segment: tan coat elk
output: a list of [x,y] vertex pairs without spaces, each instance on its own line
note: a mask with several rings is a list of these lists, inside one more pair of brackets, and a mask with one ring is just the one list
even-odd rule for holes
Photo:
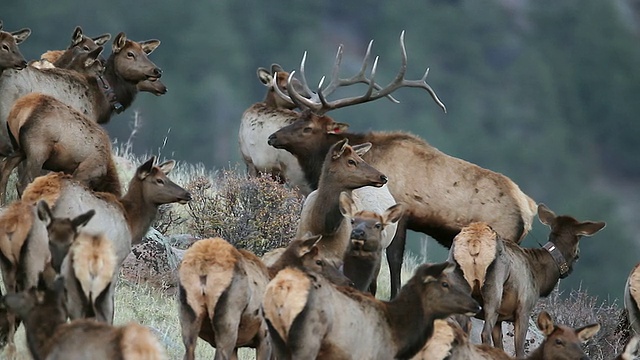
[[9,69],[22,70],[27,66],[27,62],[19,50],[18,45],[29,37],[31,30],[27,28],[22,29],[18,31],[12,32],[3,31],[3,23],[0,19],[0,48],[7,49],[0,52],[0,76],[2,76],[5,70]]
[[[107,123],[113,114],[130,106],[137,93],[136,83],[148,79],[152,80],[160,77],[163,72],[146,56],[160,44],[160,40],[149,40],[141,42],[136,42],[128,39],[124,33],[120,33],[115,37],[112,47],[112,53],[106,61],[104,77],[98,78],[88,78],[69,70],[56,68],[52,69],[38,69],[30,66],[20,72],[11,71],[0,76],[0,142],[1,148],[10,147],[5,121],[13,103],[17,99],[31,92],[38,92],[52,96],[79,111],[90,119],[100,123]],[[9,155],[5,151],[1,155]]]
[[64,305],[64,279],[60,278],[48,285],[44,280],[39,281],[37,287],[33,287],[17,294],[10,294],[3,298],[3,302],[10,310],[15,312],[24,320],[29,350],[34,360],[79,359],[106,360],[118,359],[129,360],[160,360],[167,359],[166,353],[160,342],[148,328],[139,324],[131,323],[116,327],[91,320],[76,320],[66,323],[67,315]]
[[309,275],[294,269],[284,269],[268,284],[263,303],[264,313],[279,359],[407,359],[416,354],[423,346],[433,332],[433,321],[454,314],[474,314],[481,309],[468,293],[450,284],[448,278],[454,269],[453,263],[427,264],[418,267],[414,275],[405,285],[395,299],[390,302],[383,302],[369,295],[350,288],[333,286],[322,277]]
[[341,274],[337,268],[326,262],[319,254],[317,243],[321,236],[311,236],[292,241],[275,264],[267,268],[260,259],[248,251],[235,249],[231,244],[220,238],[199,240],[186,251],[179,269],[180,293],[180,318],[185,349],[185,360],[194,359],[196,342],[198,335],[216,348],[216,359],[227,359],[236,357],[237,348],[246,346],[256,348],[256,359],[269,359],[271,355],[271,345],[260,307],[265,288],[270,279],[279,271],[286,267],[293,267],[324,275],[339,284],[346,284],[348,280]]
[[[269,144],[276,148],[286,150],[297,156],[312,189],[316,186],[321,169],[319,165],[330,147],[336,142],[346,138],[352,144],[371,143],[374,147],[362,158],[367,162],[390,177],[389,190],[397,202],[403,203],[406,207],[405,215],[398,225],[396,236],[387,251],[391,274],[391,295],[396,294],[400,284],[400,270],[402,265],[407,229],[422,232],[436,239],[440,244],[449,247],[454,236],[465,226],[474,221],[483,221],[489,224],[504,238],[518,243],[531,228],[535,210],[535,202],[528,196],[508,177],[443,153],[415,135],[399,132],[347,133],[348,124],[337,122],[324,114],[330,110],[375,100],[388,95],[400,87],[418,87],[426,89],[439,106],[444,107],[426,81],[426,72],[422,79],[413,81],[404,79],[407,57],[402,34],[401,38],[402,62],[401,70],[393,82],[383,89],[374,92],[374,75],[377,62],[373,65],[371,80],[364,76],[365,64],[357,77],[361,77],[371,85],[363,96],[327,101],[325,97],[346,81],[337,77],[339,61],[334,67],[330,83],[318,93],[318,99],[308,99],[289,85],[286,94],[276,91],[282,97],[290,97],[304,110],[294,123],[279,130],[269,137]],[[300,81],[306,89],[306,78],[301,75]]]
[[578,256],[578,241],[584,236],[591,236],[605,227],[605,223],[588,221],[581,222],[570,216],[564,215],[558,216],[541,203],[538,207],[538,214],[540,221],[551,228],[548,241],[541,249],[524,249],[512,242],[504,240],[486,223],[476,222],[465,227],[456,237],[450,252],[449,259],[459,265],[456,274],[463,277],[471,288],[474,296],[484,307],[481,316],[485,321],[482,333],[482,342],[502,349],[502,321],[512,321],[514,325],[514,346],[518,357],[524,356],[524,348],[529,318],[533,309],[539,298],[548,296],[560,279],[569,275]]
[[[120,266],[130,251],[132,244],[139,243],[156,216],[159,205],[177,202],[184,204],[191,199],[190,193],[171,181],[167,176],[176,163],[172,160],[156,165],[154,156],[138,167],[130,182],[127,191],[120,199],[110,193],[95,193],[75,181],[68,176],[60,173],[54,173],[39,177],[26,188],[21,200],[34,204],[43,198],[51,206],[53,218],[73,218],[94,208],[96,214],[84,229],[92,234],[102,234],[112,241],[116,256],[116,269]],[[82,291],[72,279],[73,268],[67,256],[62,265],[62,275],[66,278],[67,304],[72,319],[82,318]],[[100,311],[109,322],[113,322],[113,296],[117,278],[114,276]],[[44,223],[37,221],[32,224],[20,224],[35,229],[44,228]]]

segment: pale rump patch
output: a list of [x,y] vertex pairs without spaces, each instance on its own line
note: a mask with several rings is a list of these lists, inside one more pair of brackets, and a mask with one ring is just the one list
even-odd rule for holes
[[103,235],[94,235],[81,232],[69,250],[73,265],[73,271],[81,286],[86,298],[94,301],[109,285],[113,278],[117,261],[115,251],[112,242]]
[[521,237],[518,239],[508,239],[517,243],[518,243],[522,240],[531,229],[533,224],[533,220],[537,214],[537,205],[535,201],[531,198],[522,192],[518,185],[513,182],[507,182],[510,184],[512,195],[515,199],[521,212],[521,217],[523,221],[523,231]]
[[63,55],[64,51],[62,50],[50,50],[41,55],[41,60],[45,60],[51,63],[55,62]]
[[120,342],[123,360],[160,360],[167,359],[167,356],[163,347],[159,341],[148,328],[136,323],[129,323],[122,328],[122,336]]
[[297,316],[302,312],[307,302],[311,285],[311,281],[307,275],[301,271],[293,268],[286,268],[278,273],[274,279],[268,284],[265,293],[263,303],[263,307],[265,318],[269,320],[274,328],[282,338],[286,340],[289,334],[289,330]]
[[229,286],[233,278],[235,266],[241,257],[240,252],[228,242],[220,238],[201,239],[194,243],[185,253],[179,269],[179,280],[187,295],[187,303],[198,316],[206,310],[211,318],[213,318],[215,307],[220,297]]
[[63,173],[50,173],[46,175],[38,177],[26,187],[22,196],[23,201],[35,203],[40,200],[46,201],[49,206],[53,208],[60,195],[64,182],[72,179],[71,175],[67,175]]
[[7,118],[7,122],[10,133],[12,134],[18,144],[19,144],[19,133],[20,129],[29,118],[35,107],[41,103],[41,99],[42,94],[38,93],[30,93],[16,100],[12,106]]
[[464,274],[465,279],[473,289],[476,285],[479,289],[483,286],[488,268],[494,260],[496,255],[497,235],[486,223],[480,222],[474,222],[463,228],[453,241],[454,245],[453,256],[455,260],[460,266]]
[[10,204],[0,215],[0,250],[5,257],[13,264],[17,264],[19,261],[21,249],[30,232],[34,219],[33,204],[18,200]]
[[422,349],[411,360],[444,360],[450,355],[454,344],[455,336],[454,330],[446,320],[436,319],[434,322],[434,327],[433,334]]

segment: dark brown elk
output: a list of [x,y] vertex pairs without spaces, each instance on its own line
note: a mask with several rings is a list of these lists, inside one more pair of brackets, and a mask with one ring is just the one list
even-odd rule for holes
[[434,319],[441,319],[453,314],[474,314],[481,309],[468,293],[450,284],[448,278],[455,267],[451,263],[433,264],[424,264],[417,268],[415,274],[404,286],[396,298],[389,302],[380,301],[368,294],[345,287],[336,287],[323,278],[292,269],[284,269],[268,284],[263,301],[264,312],[278,359],[407,359],[416,354],[423,346],[432,333]]
[[[261,83],[268,89],[264,101],[253,104],[243,113],[239,129],[239,145],[241,154],[250,176],[256,176],[260,173],[269,173],[278,178],[283,182],[287,182],[298,189],[306,196],[311,190],[307,185],[297,159],[287,151],[273,148],[267,144],[268,136],[279,129],[292,123],[296,118],[295,103],[276,95],[273,87],[277,86],[286,93],[288,74],[279,64],[272,64],[270,70],[261,67],[257,69],[257,76]],[[292,79],[292,86],[301,89],[299,83],[296,79]]]
[[[347,138],[351,144],[372,143],[374,148],[364,156],[364,160],[381,171],[393,177],[388,186],[395,200],[406,205],[406,214],[400,222],[393,243],[386,249],[391,273],[391,295],[396,294],[400,283],[400,271],[402,263],[407,229],[422,232],[436,239],[440,244],[449,247],[453,238],[462,227],[474,221],[486,221],[506,239],[519,242],[530,229],[535,212],[535,202],[520,190],[516,184],[505,176],[443,153],[416,136],[402,132],[372,132],[360,134],[346,132],[349,125],[337,122],[324,114],[330,110],[375,100],[389,94],[400,87],[417,87],[425,89],[444,110],[444,107],[426,81],[426,75],[420,80],[411,81],[404,79],[407,59],[403,36],[401,36],[402,66],[394,81],[383,89],[375,91],[373,87],[377,61],[373,64],[367,92],[361,96],[329,101],[325,98],[345,81],[337,78],[339,61],[335,63],[330,84],[323,88],[320,84],[316,99],[308,99],[289,86],[286,94],[276,91],[282,97],[288,97],[306,110],[299,114],[295,122],[277,131],[269,137],[269,144],[279,149],[285,149],[297,157],[311,187],[317,187],[321,169],[320,164],[332,143]],[[308,89],[303,71],[299,80]],[[365,64],[357,77],[364,77]]]
[[108,360],[112,359],[141,360],[161,360],[167,358],[165,351],[160,342],[147,327],[135,323],[131,323],[117,327],[91,320],[77,320],[67,323],[67,315],[64,303],[64,278],[58,278],[49,285],[41,278],[37,287],[33,287],[16,294],[9,294],[2,299],[3,304],[24,319],[29,350],[34,360],[55,359],[85,359]]
[[19,50],[18,45],[25,40],[31,34],[31,30],[27,28],[22,29],[18,31],[12,32],[3,31],[3,24],[0,20],[0,76],[8,69],[22,70],[27,66],[27,62]]
[[[36,178],[25,190],[21,200],[34,205],[40,200],[45,200],[51,208],[53,217],[60,218],[73,218],[94,208],[96,214],[83,230],[90,233],[102,234],[112,242],[116,255],[116,269],[120,266],[130,251],[132,244],[139,243],[156,216],[160,205],[178,202],[183,204],[192,199],[190,193],[170,180],[167,175],[174,167],[175,161],[171,160],[155,166],[155,156],[137,168],[129,184],[127,191],[121,198],[109,193],[95,193],[74,180],[68,175],[60,173],[53,173]],[[73,268],[68,260],[62,263],[62,275],[66,278],[67,305],[72,319],[82,318],[82,291],[73,279]],[[117,277],[114,276],[100,311],[109,322],[113,321],[113,298]],[[22,224],[44,235],[46,244],[47,235],[42,221]]]
[[483,305],[483,313],[478,315],[485,321],[482,333],[482,342],[502,349],[502,321],[510,321],[514,323],[514,347],[518,357],[524,356],[524,348],[529,318],[539,298],[548,296],[560,279],[569,275],[579,255],[578,242],[584,236],[591,236],[605,227],[605,223],[588,221],[581,222],[568,215],[558,216],[541,203],[538,207],[538,216],[541,222],[551,228],[547,243],[541,248],[525,249],[510,241],[506,241],[486,223],[478,222],[466,226],[455,238],[448,258],[458,265],[457,275],[464,278],[472,290],[474,297]]
[[351,223],[352,229],[350,237],[350,243],[344,258],[344,274],[354,282],[356,288],[362,291],[369,291],[375,296],[377,288],[377,277],[380,272],[382,252],[389,244],[389,242],[383,243],[383,232],[389,225],[399,221],[404,211],[402,204],[395,204],[381,214],[375,212],[364,210],[357,210],[354,205],[346,208],[346,216]]
[[640,335],[640,264],[637,264],[632,270],[625,284],[624,297],[624,305],[630,326],[635,334]]
[[[122,189],[113,158],[109,136],[101,126],[70,106],[53,97],[39,93],[30,93],[15,101],[7,119],[7,123],[14,152],[5,159],[0,170],[0,190],[2,194],[2,203],[6,201],[7,183],[10,175],[14,168],[24,162],[24,168],[20,168],[17,186],[20,195],[25,187],[44,170],[59,171],[69,174],[92,190],[100,192],[108,192],[120,197]],[[97,59],[101,50],[101,46],[90,52],[80,52],[68,66],[76,68],[75,63],[79,62],[85,68],[81,71],[89,75],[101,72],[103,66]]]
[[343,205],[346,206],[345,200],[352,204],[351,194],[352,190],[366,186],[382,187],[387,181],[387,177],[382,173],[362,160],[361,155],[365,153],[371,148],[371,144],[362,144],[351,147],[346,139],[334,144],[329,150],[325,157],[318,189],[307,197],[304,202],[296,235],[300,237],[307,233],[324,235],[319,245],[321,252],[326,258],[338,265],[342,264],[345,253],[349,244],[351,229],[350,221],[345,221]]
[[[489,346],[485,344],[478,345],[470,343],[466,334],[457,323],[445,320],[436,320],[434,327],[434,334],[422,349],[412,360],[443,360],[447,359],[466,360],[509,360],[514,359],[500,349]],[[538,316],[537,325],[546,337],[537,349],[532,351],[525,359],[534,360],[560,360],[589,359],[582,350],[581,345],[596,334],[600,328],[599,324],[588,325],[575,329],[561,325],[555,325],[547,312],[543,311]]]
[[196,342],[198,335],[216,348],[216,359],[226,359],[234,357],[238,348],[246,346],[256,348],[256,359],[268,359],[271,355],[271,347],[266,328],[260,308],[263,294],[269,280],[285,267],[293,267],[320,274],[339,284],[347,284],[348,280],[337,269],[320,257],[317,245],[320,236],[311,236],[293,240],[276,263],[268,268],[253,254],[247,251],[235,249],[232,245],[220,238],[199,240],[186,251],[179,269],[180,293],[180,318],[185,349],[185,359],[194,359]]
[[[38,92],[52,96],[82,113],[90,119],[102,124],[108,122],[113,114],[118,113],[129,107],[137,94],[137,85],[140,81],[158,79],[163,73],[147,56],[160,44],[160,40],[151,40],[136,42],[128,39],[124,33],[119,33],[113,41],[112,53],[106,61],[104,76],[98,77],[87,77],[65,69],[39,69],[32,67],[28,67],[22,71],[5,73],[0,79],[0,145],[11,148],[6,128],[6,118],[15,100],[31,92]],[[6,151],[0,154],[7,155]]]

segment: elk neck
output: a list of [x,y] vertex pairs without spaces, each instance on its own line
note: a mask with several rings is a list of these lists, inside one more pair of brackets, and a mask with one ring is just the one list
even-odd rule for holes
[[120,201],[124,209],[125,214],[124,214],[130,229],[132,237],[132,244],[136,244],[140,242],[142,238],[148,230],[157,215],[159,205],[146,201],[144,196],[142,186],[142,181],[135,176],[130,183],[127,193],[120,199]]
[[46,308],[40,309],[34,309],[35,314],[30,314],[25,321],[25,326],[28,346],[32,354],[36,354],[41,359],[45,359],[49,353],[52,345],[51,338],[59,326],[65,323],[66,319],[66,313],[57,306],[47,306]]
[[[109,116],[114,112],[118,113],[123,111],[131,105],[137,94],[137,88],[135,83],[131,83],[124,79],[121,75],[117,73],[115,63],[115,57],[113,53],[107,60],[105,66],[104,73],[102,77],[104,81],[110,89],[106,89],[105,96],[106,101],[109,102],[109,107],[110,111]],[[118,111],[116,102],[121,105],[122,109]],[[98,85],[102,85],[100,80],[98,78]],[[108,122],[109,119],[105,121],[100,123]],[[110,94],[112,91],[113,95]]]
[[[523,249],[529,263],[532,275],[539,291],[540,296],[546,297],[552,292],[561,277],[560,265],[552,255],[546,248],[535,248],[531,249]],[[574,261],[573,257],[568,256],[568,251],[562,247],[562,245],[556,242],[553,242],[557,249],[563,256],[570,272]],[[553,235],[549,235],[551,240]]]
[[386,308],[387,320],[390,326],[391,333],[397,345],[398,351],[395,356],[397,358],[410,358],[419,351],[433,332],[433,322],[437,317],[435,313],[426,313],[420,300],[421,296],[412,286],[404,286],[400,291],[396,298],[386,303]]

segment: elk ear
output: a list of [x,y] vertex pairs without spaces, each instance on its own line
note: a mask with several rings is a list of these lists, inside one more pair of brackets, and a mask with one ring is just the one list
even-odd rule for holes
[[276,72],[285,72],[283,68],[278,64],[277,63],[273,63],[271,66],[271,73],[274,77]]
[[154,164],[156,159],[155,156],[153,156],[143,164],[139,166],[136,172],[137,177],[141,180],[143,180],[150,174],[153,169]]
[[31,32],[30,28],[25,28],[12,33],[11,34],[14,38],[16,42],[16,44],[19,44],[25,40],[30,36]]
[[71,43],[70,48],[75,46],[82,42],[83,38],[83,31],[81,27],[79,26],[77,26],[74,30],[74,31],[71,38],[72,39]]
[[86,226],[86,225],[92,218],[95,214],[95,210],[91,209],[85,213],[77,216],[71,221],[74,228],[77,230],[82,227]]
[[329,134],[338,134],[343,133],[348,130],[349,125],[345,123],[334,123],[336,122],[329,124],[326,125],[326,133]]
[[541,203],[538,206],[538,215],[540,222],[550,227],[552,226],[553,222],[557,216],[554,212],[549,209],[545,204]]
[[339,200],[339,209],[342,215],[346,217],[352,217],[357,211],[357,209],[354,201],[350,195],[346,192],[344,192],[344,191],[340,193]]
[[365,154],[371,149],[372,145],[372,144],[367,142],[367,143],[360,144],[352,146],[353,149],[356,154],[361,157]]
[[3,22],[4,21],[0,20],[0,30],[2,30],[3,26]]
[[320,240],[322,237],[322,235],[313,235],[309,232],[308,232],[303,236],[302,241],[303,239],[302,243],[298,252],[298,256],[301,257],[312,251],[313,251],[314,248],[317,249],[317,245]]
[[53,217],[49,206],[46,201],[42,200],[40,200],[37,205],[37,211],[38,217],[41,221],[45,223],[45,226],[48,226],[51,222]]
[[152,53],[161,43],[160,40],[154,39],[149,39],[151,40],[147,40],[139,42],[141,46],[143,51],[148,55]]
[[382,216],[383,218],[383,222],[384,226],[385,226],[398,222],[404,213],[405,208],[403,204],[402,203],[398,203],[390,207],[384,212]]
[[273,77],[271,73],[266,69],[262,67],[261,67],[257,69],[257,75],[259,79],[265,86],[270,87],[272,82]]
[[585,342],[594,336],[600,329],[600,324],[596,323],[595,324],[587,325],[580,328],[576,329],[576,334],[581,342]]
[[456,265],[452,262],[445,262],[446,265],[442,271],[442,274],[448,275],[453,273],[455,271],[456,267]]
[[106,33],[99,36],[92,38],[96,45],[101,46],[103,45],[109,41],[111,37],[111,34],[107,33]]
[[173,168],[174,168],[176,163],[175,160],[168,160],[163,163],[159,165],[158,166],[162,172],[166,175],[170,173]]
[[84,64],[86,68],[87,68],[93,65],[94,63],[98,58],[102,52],[104,48],[101,46],[98,47],[87,54],[87,59],[86,59]]
[[554,325],[553,321],[550,316],[546,311],[542,311],[539,315],[537,321],[537,325],[538,327],[543,333],[546,337],[550,335],[553,331],[554,329]]
[[116,37],[113,42],[112,48],[112,52],[117,54],[118,53],[123,49],[126,44],[127,39],[125,34],[124,32],[120,32]]
[[334,161],[335,160],[341,157],[348,145],[348,139],[346,138],[342,140],[333,145],[333,146],[331,150],[331,157]]
[[596,233],[602,229],[606,226],[606,222],[597,222],[587,221],[579,224],[575,226],[576,230],[576,235],[583,236],[590,236]]

